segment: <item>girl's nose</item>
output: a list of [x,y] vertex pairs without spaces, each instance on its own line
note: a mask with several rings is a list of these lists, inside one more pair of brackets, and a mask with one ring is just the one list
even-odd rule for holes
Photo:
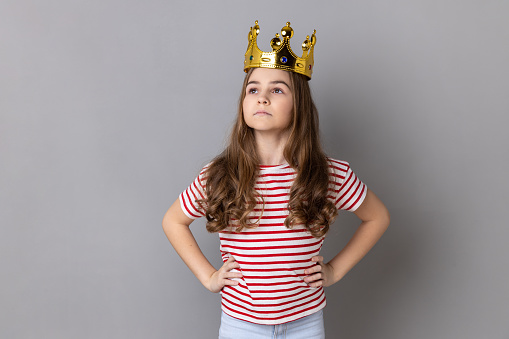
[[261,94],[258,98],[258,103],[264,104],[268,104],[268,100],[266,96],[262,94],[262,96]]

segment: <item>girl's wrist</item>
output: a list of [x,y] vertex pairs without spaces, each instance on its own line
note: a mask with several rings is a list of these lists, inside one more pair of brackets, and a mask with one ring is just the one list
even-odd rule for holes
[[199,279],[202,284],[207,290],[212,291],[212,277],[215,272],[217,272],[218,271],[214,269],[206,273],[203,273]]
[[330,267],[331,273],[331,277],[332,281],[330,285],[329,286],[334,284],[341,280],[344,276],[345,274],[340,268],[336,267],[332,264],[332,260],[326,264]]

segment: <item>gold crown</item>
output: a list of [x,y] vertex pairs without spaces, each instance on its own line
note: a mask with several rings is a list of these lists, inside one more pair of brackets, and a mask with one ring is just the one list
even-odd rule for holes
[[281,28],[281,33],[282,41],[278,33],[270,42],[273,52],[264,52],[259,49],[257,45],[257,37],[260,30],[257,19],[254,27],[251,27],[248,36],[249,44],[245,56],[244,67],[244,71],[247,72],[249,68],[255,68],[259,67],[268,68],[276,68],[305,75],[310,79],[312,74],[314,61],[313,56],[314,45],[316,44],[315,29],[310,39],[309,34],[302,45],[303,52],[302,57],[298,57],[292,50],[290,46],[290,39],[293,35],[293,30],[290,26],[290,22],[287,22],[285,27]]

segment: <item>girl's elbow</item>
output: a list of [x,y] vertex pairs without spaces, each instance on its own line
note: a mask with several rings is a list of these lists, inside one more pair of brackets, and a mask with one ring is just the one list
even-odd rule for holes
[[171,225],[175,222],[172,219],[171,213],[168,211],[164,216],[162,220],[162,227],[165,233],[169,233],[167,232],[171,229]]
[[166,212],[162,220],[162,226],[163,230],[165,230],[167,226],[169,221],[168,218],[169,220],[168,216],[168,212]]
[[390,224],[390,214],[387,208],[384,208],[384,210],[380,218],[381,220],[382,225],[384,225],[384,228],[387,229]]

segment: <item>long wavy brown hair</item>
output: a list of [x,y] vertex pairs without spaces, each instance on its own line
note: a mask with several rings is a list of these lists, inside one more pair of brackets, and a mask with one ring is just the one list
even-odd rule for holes
[[[297,174],[291,188],[288,206],[289,214],[284,223],[289,228],[299,224],[304,225],[315,238],[324,237],[337,214],[337,210],[333,203],[327,198],[329,181],[329,163],[322,149],[319,137],[319,124],[318,113],[313,101],[308,81],[305,76],[289,71],[291,89],[293,94],[294,108],[289,137],[284,150],[284,157]],[[231,133],[229,143],[225,150],[212,161],[206,172],[206,199],[198,202],[205,204],[207,222],[206,227],[209,232],[218,232],[230,225],[235,226],[238,233],[243,229],[257,227],[258,217],[254,218],[251,214],[259,201],[263,202],[262,198],[254,189],[256,179],[259,169],[259,163],[253,129],[246,124],[243,117],[243,103],[246,93],[246,87],[253,69],[251,68],[245,76],[239,101],[237,118]]]

